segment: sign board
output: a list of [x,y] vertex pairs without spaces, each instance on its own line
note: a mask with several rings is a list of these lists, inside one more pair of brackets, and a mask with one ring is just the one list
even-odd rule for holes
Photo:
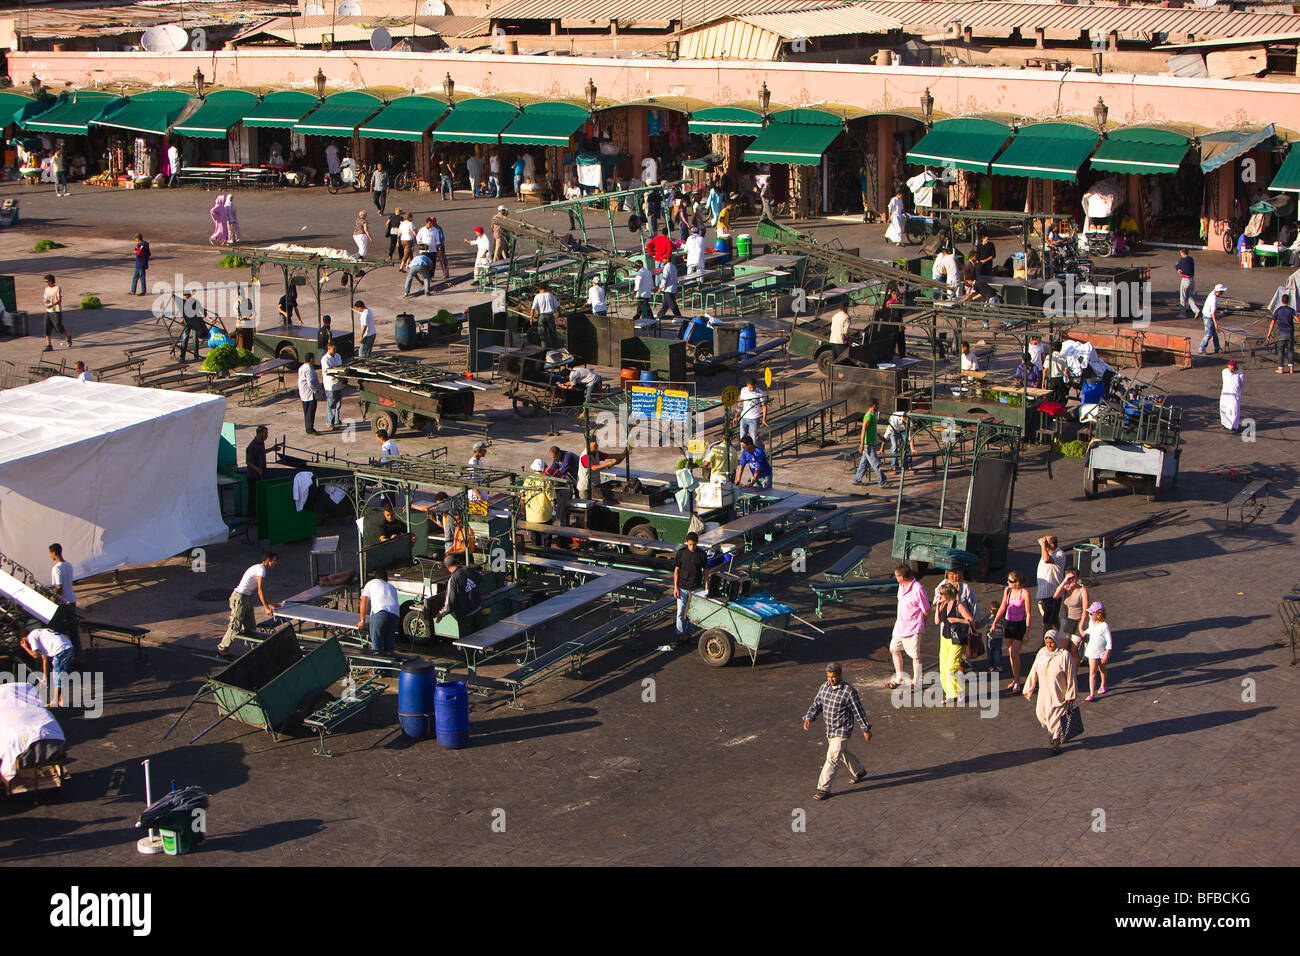
[[770,366],[764,368],[764,383],[766,388],[771,388],[773,379],[771,368]]
[[635,386],[631,390],[631,416],[644,419],[686,424],[689,410],[689,393],[683,390]]
[[739,390],[735,385],[726,387],[722,393],[720,398],[723,405],[728,408],[734,407],[739,398]]

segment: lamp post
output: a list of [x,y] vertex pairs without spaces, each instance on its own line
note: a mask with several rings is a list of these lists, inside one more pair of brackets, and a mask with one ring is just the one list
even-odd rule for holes
[[1108,108],[1101,97],[1099,95],[1097,103],[1093,109],[1094,118],[1099,131],[1104,132],[1107,123],[1108,115]]
[[314,82],[318,96],[322,101],[324,98],[324,92],[327,81],[322,69],[318,67],[318,71],[314,78]]
[[770,102],[771,93],[764,80],[758,92],[760,108],[764,121],[767,118]]
[[453,80],[448,72],[445,77],[443,84],[443,90],[449,105],[453,105],[455,85]]
[[597,89],[594,83],[593,79],[589,78],[585,91],[590,112],[595,112],[597,98]]
[[934,100],[929,88],[927,86],[921,98],[921,106],[925,124],[929,127],[932,119]]
[[206,82],[202,69],[197,67],[193,77],[193,82],[197,95],[202,99]]

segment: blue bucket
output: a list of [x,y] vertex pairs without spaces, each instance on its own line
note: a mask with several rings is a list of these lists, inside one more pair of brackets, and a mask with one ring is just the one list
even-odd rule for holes
[[645,382],[650,382],[652,383],[657,381],[655,372],[647,370],[640,372],[640,381]]
[[437,684],[435,690],[436,737],[438,744],[446,749],[458,749],[467,746],[469,734],[469,706],[466,685],[462,680]]
[[714,251],[721,254],[723,258],[719,260],[721,264],[729,261],[731,257],[731,247],[730,240],[725,238],[716,238],[714,244]]
[[437,684],[435,665],[430,661],[414,660],[403,665],[399,678],[398,693],[398,711],[400,727],[409,738],[425,739],[434,735],[435,691]]
[[739,343],[738,347],[739,351],[744,352],[754,351],[756,348],[756,330],[754,325],[747,323],[741,327],[739,335]]

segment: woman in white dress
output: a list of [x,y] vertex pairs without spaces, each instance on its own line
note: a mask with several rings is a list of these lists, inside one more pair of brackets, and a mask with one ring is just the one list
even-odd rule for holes
[[1241,400],[1245,373],[1238,370],[1236,360],[1230,360],[1222,373],[1222,387],[1220,399],[1220,415],[1222,427],[1231,431],[1237,431],[1240,425]]
[[902,246],[904,235],[904,222],[905,210],[902,190],[900,189],[890,201],[888,205],[889,225],[885,233],[885,240]]

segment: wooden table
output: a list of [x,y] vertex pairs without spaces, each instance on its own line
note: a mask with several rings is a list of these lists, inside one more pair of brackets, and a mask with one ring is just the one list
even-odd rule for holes
[[260,381],[263,375],[273,374],[277,375],[278,387],[276,393],[278,395],[287,389],[284,377],[285,371],[291,364],[287,359],[271,359],[255,365],[231,371],[231,375],[236,378],[246,380],[244,395],[240,401],[240,405],[251,405],[261,398]]

